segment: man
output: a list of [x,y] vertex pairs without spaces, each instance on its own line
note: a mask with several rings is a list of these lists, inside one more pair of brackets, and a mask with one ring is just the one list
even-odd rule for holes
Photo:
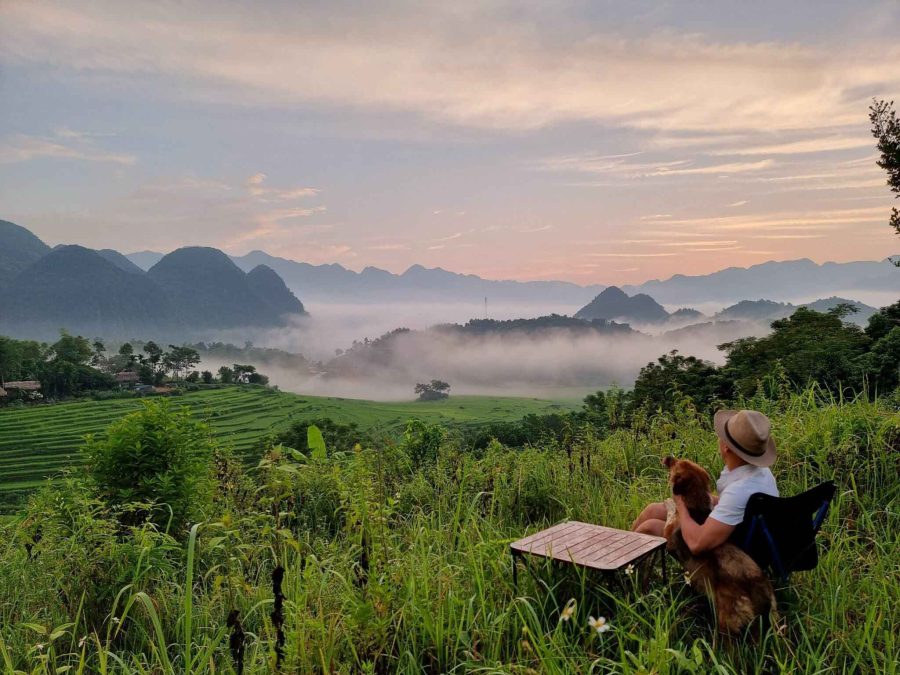
[[[779,495],[773,474],[769,468],[776,459],[776,446],[770,434],[770,421],[764,414],[751,410],[732,411],[722,410],[715,414],[714,425],[719,441],[719,452],[725,466],[717,482],[718,496],[711,495],[714,507],[710,515],[702,525],[692,519],[680,496],[673,496],[674,506],[678,513],[683,539],[694,555],[713,549],[726,542],[743,520],[747,501],[752,494],[760,492],[775,496]],[[631,526],[633,531],[662,536],[669,508],[665,502],[649,504]]]

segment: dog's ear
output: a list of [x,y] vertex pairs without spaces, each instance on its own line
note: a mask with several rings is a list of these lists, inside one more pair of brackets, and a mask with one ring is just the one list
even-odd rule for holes
[[670,469],[674,465],[677,460],[673,456],[669,455],[662,459],[663,466]]

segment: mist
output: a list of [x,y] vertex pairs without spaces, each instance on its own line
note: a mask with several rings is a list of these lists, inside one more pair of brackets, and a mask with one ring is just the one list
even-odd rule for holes
[[[251,339],[254,344],[302,354],[314,362],[309,369],[286,368],[276,363],[254,363],[280,389],[303,394],[384,400],[413,400],[415,383],[438,379],[450,382],[453,394],[505,395],[544,398],[571,398],[614,385],[630,388],[641,367],[673,349],[720,364],[724,356],[715,346],[742,336],[766,334],[767,327],[747,322],[720,322],[665,335],[631,334],[627,335],[579,334],[564,330],[543,330],[539,332],[475,335],[428,329],[438,324],[464,323],[473,316],[483,316],[484,307],[462,304],[397,303],[388,305],[325,305],[310,308],[310,315],[283,329],[220,335],[223,340],[239,343]],[[360,345],[351,350],[354,341],[372,340],[400,326],[412,330],[392,337],[376,350]],[[547,314],[546,308],[535,306],[509,307],[505,318],[535,317]],[[213,370],[224,364],[209,358],[201,367]],[[336,359],[336,351],[351,349],[349,354]]]

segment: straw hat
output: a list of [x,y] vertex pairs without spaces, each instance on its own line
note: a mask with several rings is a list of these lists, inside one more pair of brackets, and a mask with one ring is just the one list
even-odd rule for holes
[[718,436],[728,447],[732,451],[747,462],[756,466],[767,467],[773,464],[776,458],[776,448],[774,440],[770,437],[770,422],[767,416],[759,412],[751,410],[719,410],[714,417],[714,427]]

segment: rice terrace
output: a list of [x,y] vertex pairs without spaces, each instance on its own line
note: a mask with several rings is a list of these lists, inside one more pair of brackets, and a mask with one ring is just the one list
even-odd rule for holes
[[[393,403],[294,395],[259,387],[247,386],[188,392],[173,399],[173,405],[190,407],[197,418],[208,422],[218,442],[245,457],[268,436],[282,430],[292,422],[327,417],[357,424],[361,429],[376,429],[388,435],[398,432],[413,417],[427,421],[463,427],[518,420],[528,414],[539,414],[577,407],[571,401],[555,402],[532,399],[493,397],[456,397],[451,401],[428,403]],[[83,460],[80,449],[87,434],[102,434],[110,423],[142,407],[139,399],[114,399],[103,401],[83,401],[43,408],[0,409],[0,512],[12,500],[66,469],[79,466]]]
[[897,0],[745,2],[543,0],[438,2],[0,0],[0,675],[857,675],[900,675],[900,29]]

